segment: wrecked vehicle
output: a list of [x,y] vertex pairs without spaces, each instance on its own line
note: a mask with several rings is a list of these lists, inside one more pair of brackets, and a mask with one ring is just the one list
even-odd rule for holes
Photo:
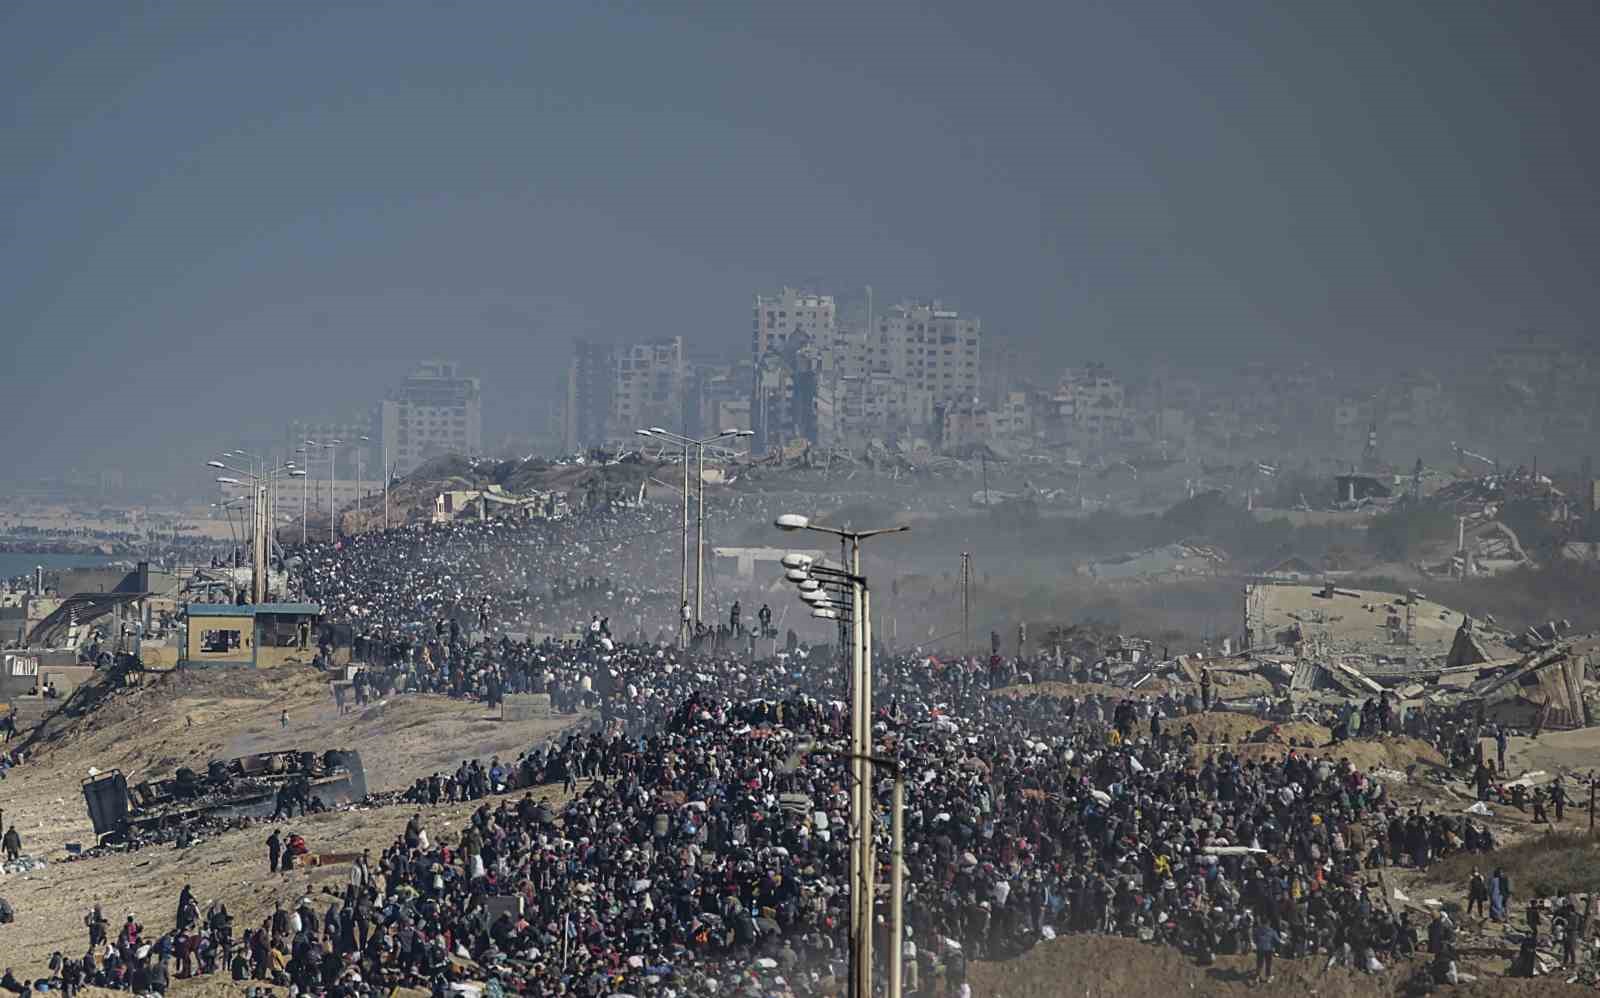
[[130,786],[124,774],[116,770],[103,774],[93,773],[81,786],[97,839],[103,844],[125,840],[137,833],[184,826],[269,816],[285,807],[328,808],[360,801],[368,795],[361,755],[357,751],[331,750],[320,753],[285,750],[210,762],[204,772],[182,767],[169,779],[144,781]]

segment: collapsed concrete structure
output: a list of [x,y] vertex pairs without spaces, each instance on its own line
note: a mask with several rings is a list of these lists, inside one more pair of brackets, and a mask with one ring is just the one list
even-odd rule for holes
[[[1223,706],[1282,715],[1341,713],[1371,700],[1388,699],[1399,716],[1415,711],[1477,723],[1499,723],[1524,731],[1576,728],[1595,724],[1593,700],[1600,692],[1592,677],[1591,655],[1600,643],[1580,640],[1563,620],[1513,633],[1429,601],[1419,592],[1396,594],[1335,587],[1251,584],[1243,590],[1248,644],[1236,649],[1229,638],[1199,654],[1151,657],[1151,644],[1119,635],[1097,639],[1092,663],[1073,670],[1093,680],[1136,691],[1155,678],[1197,685],[1208,681]],[[1119,649],[1142,646],[1144,654],[1123,654]]]

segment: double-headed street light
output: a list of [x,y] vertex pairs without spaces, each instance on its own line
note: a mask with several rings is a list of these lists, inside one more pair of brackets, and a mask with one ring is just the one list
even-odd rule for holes
[[[680,608],[688,604],[689,522],[689,448],[695,448],[698,462],[699,482],[697,490],[697,528],[695,582],[695,597],[692,620],[698,625],[703,619],[704,590],[703,581],[704,556],[704,447],[720,440],[754,435],[752,430],[728,429],[704,438],[696,439],[675,433],[658,426],[634,430],[638,436],[679,444],[683,447],[684,472],[682,564],[680,591]],[[680,637],[686,644],[688,636],[682,633],[689,621],[682,619],[680,625]]]
[[[258,472],[253,456],[246,454],[251,460],[251,470],[247,471],[232,466],[223,461],[214,459],[206,462],[207,467],[233,473],[215,477],[219,485],[242,486],[247,478],[252,492],[252,573],[251,600],[255,604],[265,603],[267,595],[269,545],[268,534],[271,514],[268,507],[269,485],[275,488],[279,474],[292,474],[297,470],[291,461],[269,469],[263,461]],[[241,452],[231,451],[223,455],[232,458]]]

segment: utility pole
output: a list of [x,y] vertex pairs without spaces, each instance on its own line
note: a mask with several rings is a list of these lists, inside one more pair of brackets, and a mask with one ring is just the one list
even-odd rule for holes
[[[875,772],[871,763],[864,760],[860,763],[859,783],[861,824],[858,833],[861,837],[861,868],[858,952],[858,996],[869,998],[874,994],[874,946],[877,863],[873,831],[874,803],[873,779]],[[873,748],[873,730],[871,596],[869,587],[863,582],[859,589],[861,598],[852,616],[859,621],[861,642],[859,684],[861,705],[859,743],[862,755],[871,757]],[[859,541],[855,541],[852,552],[852,574],[860,577]]]
[[695,618],[698,623],[703,619],[703,555],[705,516],[704,501],[704,442],[699,442],[696,447],[697,455],[697,535],[695,559]]
[[336,517],[336,448],[339,441],[335,440],[328,443],[330,459],[330,545],[335,544],[337,524]]
[[961,557],[962,613],[963,621],[963,655],[970,654],[971,645],[970,636],[970,581],[971,573],[970,564],[971,556],[969,552],[962,552]]
[[364,479],[364,454],[366,447],[370,442],[370,438],[365,435],[361,435],[356,442],[357,466],[358,529],[363,532],[367,529],[364,519],[364,499],[366,483]]
[[268,568],[267,563],[267,486],[258,478],[254,483],[254,495],[252,553],[253,568],[252,575],[252,602],[258,605],[266,602]]
[[[680,620],[683,616],[682,609],[688,604],[689,519],[690,487],[689,475],[690,463],[689,444],[685,442],[683,446],[683,463],[684,467],[682,517],[682,548],[680,590]],[[693,632],[688,620],[682,620],[680,626],[683,647],[688,648]]]
[[904,905],[904,800],[905,779],[903,768],[896,766],[894,773],[891,826],[892,838],[890,897],[890,929],[892,934],[889,944],[889,998],[903,998],[903,948],[905,944]]

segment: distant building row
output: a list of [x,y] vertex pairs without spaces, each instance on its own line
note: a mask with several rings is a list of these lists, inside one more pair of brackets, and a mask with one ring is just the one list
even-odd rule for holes
[[940,410],[973,401],[981,391],[982,322],[936,303],[897,305],[849,323],[841,322],[833,296],[786,289],[778,294],[754,299],[749,357],[732,362],[687,357],[681,336],[628,344],[578,341],[568,372],[564,432],[567,449],[626,442],[636,428],[658,426],[694,435],[735,428],[753,430],[757,452],[799,440],[822,445],[859,442],[872,437],[934,433]]

